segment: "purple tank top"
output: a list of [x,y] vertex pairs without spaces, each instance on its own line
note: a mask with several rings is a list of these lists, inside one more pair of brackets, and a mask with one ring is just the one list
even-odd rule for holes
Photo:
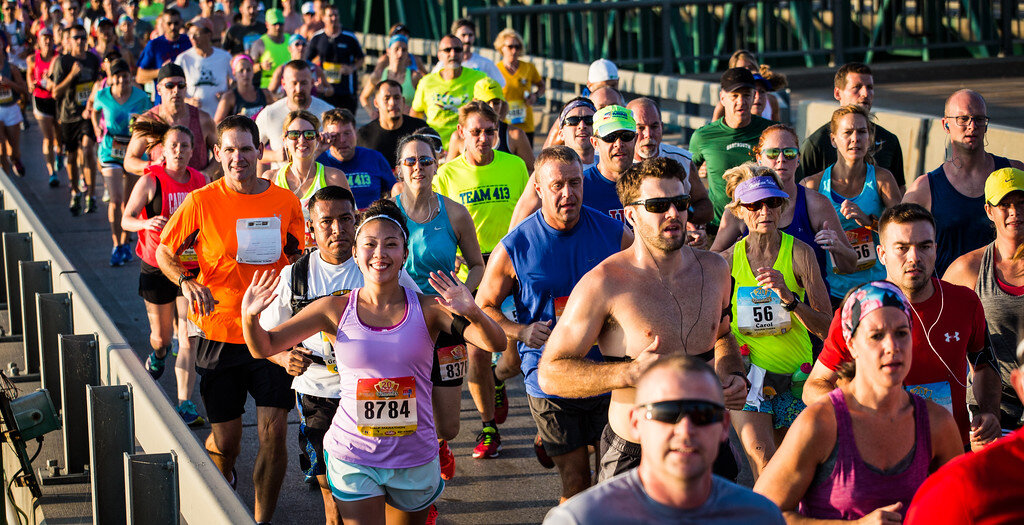
[[810,487],[799,505],[799,512],[808,518],[853,520],[861,518],[879,508],[898,502],[903,502],[903,509],[907,509],[916,491],[928,476],[932,453],[929,420],[925,401],[911,393],[914,408],[915,430],[915,443],[912,460],[898,472],[883,474],[863,461],[858,451],[854,438],[850,414],[842,390],[836,388],[829,395],[835,411],[837,426],[835,465],[828,477]]
[[324,448],[333,458],[370,467],[398,469],[425,465],[438,455],[431,400],[431,379],[434,345],[426,325],[416,292],[405,288],[406,314],[398,325],[385,329],[365,326],[358,318],[357,307],[359,289],[354,289],[338,326],[335,354],[341,387],[339,407],[324,440]]

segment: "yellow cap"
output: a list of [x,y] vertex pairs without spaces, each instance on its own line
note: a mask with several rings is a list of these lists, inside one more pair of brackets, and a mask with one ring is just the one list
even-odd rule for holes
[[493,79],[489,77],[485,77],[477,82],[474,86],[474,91],[473,98],[485,102],[490,102],[491,100],[498,99],[505,100],[501,86]]
[[994,206],[998,205],[1003,198],[1009,193],[1015,191],[1024,191],[1024,171],[1014,168],[1002,168],[991,173],[987,180],[985,186],[985,198],[987,203]]

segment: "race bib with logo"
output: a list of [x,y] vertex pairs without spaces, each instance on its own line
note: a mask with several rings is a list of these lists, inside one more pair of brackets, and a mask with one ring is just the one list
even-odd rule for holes
[[0,86],[0,105],[7,105],[11,104],[14,100],[12,89],[9,85],[4,84]]
[[554,304],[554,308],[555,322],[557,322],[564,311],[568,300],[568,295],[563,297],[558,297],[553,300]]
[[468,355],[465,345],[454,345],[437,349],[438,357],[438,362],[441,376],[444,381],[458,380],[464,378],[468,367]]
[[786,333],[791,326],[791,315],[782,306],[780,297],[770,290],[760,287],[738,287],[736,300],[737,316],[737,328],[743,335],[756,336],[779,335]]
[[526,119],[526,107],[524,101],[511,101],[509,105],[508,119],[510,124],[523,124]]
[[126,151],[131,138],[130,136],[124,136],[112,135],[111,156],[116,159],[124,159],[126,155]]
[[323,62],[322,68],[328,83],[335,84],[340,83],[342,78],[342,64],[327,62]]
[[953,412],[951,388],[949,382],[944,381],[939,382],[915,385],[905,386],[905,390],[918,396],[932,401],[946,409],[952,414]]
[[320,334],[321,335],[322,351],[327,370],[332,374],[338,374],[338,370],[334,350],[328,335],[326,332],[321,331]]
[[413,434],[417,428],[417,419],[415,389],[415,378],[411,376],[395,378],[375,378],[359,379],[357,383],[356,400],[357,428],[362,435],[370,437],[399,437]]
[[190,247],[185,249],[180,256],[180,260],[184,263],[198,263],[198,256],[194,249]]
[[[875,265],[877,258],[876,246],[873,237],[872,232],[866,227],[860,227],[845,232],[857,256],[857,266],[856,271],[862,271],[870,268]],[[834,272],[838,274],[843,272],[837,271],[831,251],[828,253],[831,260]]]
[[239,263],[264,265],[273,263],[279,260],[282,254],[281,231],[281,220],[277,217],[265,217],[262,218],[238,219],[236,223],[237,250],[235,259]]
[[75,90],[75,101],[77,105],[85,107],[91,94],[94,82],[84,82],[76,85]]

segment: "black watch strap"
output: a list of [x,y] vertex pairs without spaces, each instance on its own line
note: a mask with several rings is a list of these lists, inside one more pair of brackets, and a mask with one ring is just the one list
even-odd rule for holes
[[180,289],[184,281],[195,279],[192,275],[187,272],[184,272],[179,276],[178,283]]
[[790,302],[782,302],[781,305],[785,310],[791,312],[795,310],[800,302],[798,297],[794,296],[794,299]]

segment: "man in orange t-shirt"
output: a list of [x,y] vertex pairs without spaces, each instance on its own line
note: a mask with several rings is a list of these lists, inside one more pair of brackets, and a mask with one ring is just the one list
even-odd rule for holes
[[[260,446],[253,469],[264,474],[255,481],[255,521],[270,522],[287,464],[285,437],[287,433],[287,412],[295,405],[287,361],[294,358],[308,366],[308,360],[296,352],[282,354],[283,366],[250,356],[242,335],[240,312],[242,295],[256,271],[282,268],[299,255],[305,227],[299,201],[294,194],[256,176],[262,152],[255,123],[246,116],[230,116],[217,126],[217,142],[213,152],[223,168],[223,178],[189,194],[164,227],[156,254],[161,271],[180,287],[190,306],[189,318],[197,325],[196,368],[200,378],[200,392],[213,430],[206,441],[206,450],[230,483],[235,484],[234,463],[240,451],[242,420],[247,393],[256,401]],[[180,256],[188,248],[193,248],[198,256],[199,276],[192,276],[181,263]]]

